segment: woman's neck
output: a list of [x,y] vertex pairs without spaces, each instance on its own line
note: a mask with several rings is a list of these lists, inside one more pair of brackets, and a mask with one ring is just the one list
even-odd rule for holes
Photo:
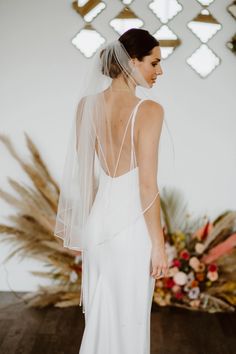
[[116,78],[118,79],[113,79],[111,86],[109,88],[111,91],[116,92],[122,92],[126,93],[135,94],[135,89],[136,85],[130,83],[130,82],[127,83],[123,80],[125,79]]

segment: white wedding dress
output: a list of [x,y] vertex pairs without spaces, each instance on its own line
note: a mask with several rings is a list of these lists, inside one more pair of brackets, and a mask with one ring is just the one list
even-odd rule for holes
[[[82,259],[82,284],[81,297],[83,304],[83,312],[85,316],[85,327],[81,344],[79,354],[150,354],[150,319],[155,280],[150,274],[151,250],[151,242],[143,214],[131,225],[121,231],[114,237],[101,244],[83,252]],[[126,178],[131,177],[132,183],[137,190],[139,196],[138,165],[135,168],[117,177],[110,177],[102,168],[99,180],[99,187],[92,208],[87,233],[88,241],[93,238],[100,229],[100,212],[104,206],[106,193],[99,193],[105,189],[109,179],[113,178],[113,196],[109,195],[120,208],[124,208],[125,200],[128,194]],[[130,128],[131,146],[131,158],[135,157],[133,136],[135,117],[139,106],[143,100],[140,100],[130,115],[127,125],[131,122]],[[106,232],[111,232],[113,226],[117,221],[114,214],[114,220],[107,220]],[[133,211],[135,215],[142,210],[140,197],[137,198],[137,202]],[[101,168],[100,162],[96,153],[95,162]],[[152,203],[145,209],[146,210],[150,207]]]

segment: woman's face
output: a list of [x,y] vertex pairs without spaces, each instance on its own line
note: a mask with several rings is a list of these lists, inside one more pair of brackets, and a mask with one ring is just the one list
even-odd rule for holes
[[133,63],[139,70],[150,87],[152,87],[155,82],[158,75],[162,75],[163,72],[160,64],[161,58],[160,46],[155,46],[152,50],[151,54],[147,56],[145,56],[141,62],[137,58],[133,59]]

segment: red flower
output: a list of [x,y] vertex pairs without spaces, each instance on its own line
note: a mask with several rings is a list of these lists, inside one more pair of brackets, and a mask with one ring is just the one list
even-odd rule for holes
[[172,261],[172,265],[178,267],[182,266],[181,265],[181,262],[177,259],[175,259]]
[[167,278],[165,282],[165,287],[168,288],[172,288],[175,284],[174,280],[171,278]]
[[77,273],[81,273],[82,272],[82,268],[81,265],[73,264],[72,263],[71,269],[73,270]]
[[217,267],[218,268],[216,264],[214,263],[215,264],[210,264],[208,267],[208,271],[213,272],[217,271]]
[[174,296],[177,298],[175,299],[182,299],[184,295],[182,292],[177,292],[177,294],[176,292]]
[[191,257],[190,256],[189,252],[185,249],[180,252],[180,257],[186,260],[187,260]]

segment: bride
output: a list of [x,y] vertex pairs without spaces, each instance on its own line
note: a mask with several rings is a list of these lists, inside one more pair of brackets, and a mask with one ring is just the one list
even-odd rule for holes
[[132,28],[121,35],[119,39],[104,46],[94,57],[84,78],[76,116],[73,122],[67,152],[54,233],[64,240],[64,246],[82,253],[81,302],[85,319],[85,327],[79,353],[84,354],[150,354],[150,317],[152,300],[156,279],[167,276],[168,266],[160,215],[160,195],[157,181],[158,149],[164,115],[163,107],[150,97],[150,90],[162,72],[159,42],[146,30]]

